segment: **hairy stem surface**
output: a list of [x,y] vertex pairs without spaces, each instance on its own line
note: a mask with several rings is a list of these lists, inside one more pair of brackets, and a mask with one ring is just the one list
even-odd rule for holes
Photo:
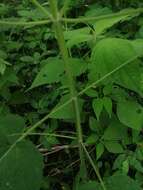
[[75,113],[76,126],[77,136],[79,147],[79,151],[81,163],[82,174],[82,178],[85,178],[86,176],[86,168],[85,164],[84,151],[82,146],[83,140],[82,130],[81,125],[81,121],[79,107],[79,102],[77,96],[77,92],[75,88],[73,75],[69,64],[69,59],[68,48],[67,50],[65,41],[62,27],[63,27],[60,20],[57,5],[57,1],[55,0],[50,0],[50,4],[51,10],[54,20],[55,33],[56,33],[57,40],[62,57],[63,61],[64,61],[65,67],[66,72],[68,81],[70,94],[71,98],[73,98],[72,102],[74,111]]

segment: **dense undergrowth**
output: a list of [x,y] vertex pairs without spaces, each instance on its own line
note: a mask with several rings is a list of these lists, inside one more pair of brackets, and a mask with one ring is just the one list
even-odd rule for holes
[[143,2],[139,0],[53,0],[46,1],[42,0],[0,0],[0,7],[0,121],[0,190],[122,190],[141,190],[143,186],[143,136],[142,132],[143,122],[143,16]]

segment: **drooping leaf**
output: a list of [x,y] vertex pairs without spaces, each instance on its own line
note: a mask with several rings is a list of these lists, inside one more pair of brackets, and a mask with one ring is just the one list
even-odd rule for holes
[[141,69],[137,61],[131,62],[127,62],[137,56],[136,52],[131,44],[129,40],[114,38],[107,38],[98,42],[96,46],[94,48],[92,52],[91,61],[92,62],[90,66],[89,80],[92,82],[95,81],[109,73],[123,64],[128,63],[127,65],[120,69],[115,73],[111,75],[111,77],[106,78],[106,82],[104,79],[104,83],[107,82],[115,82],[120,85],[127,88],[135,91],[139,93],[141,93],[140,85],[141,75]]
[[[20,142],[7,154],[8,155],[1,160],[0,161],[0,189],[3,190],[20,190],[18,189],[25,190],[39,190],[40,188],[42,177],[42,172],[43,166],[42,157],[38,151],[36,149],[31,143],[27,141],[22,141],[24,142]],[[1,154],[0,154],[1,157],[3,155]]]
[[103,100],[103,104],[105,109],[111,118],[112,112],[112,100],[108,97],[104,97]]
[[123,173],[127,174],[129,170],[129,162],[127,158],[124,162],[123,160],[122,167],[122,169]]
[[132,128],[136,130],[140,130],[142,128],[143,124],[143,107],[139,104],[136,102],[132,101],[128,101],[124,100],[123,102],[118,102],[117,107],[117,114],[119,119],[122,123],[128,127]]
[[104,152],[104,145],[101,143],[99,143],[96,147],[96,158],[97,160],[101,157]]
[[103,100],[98,98],[99,99],[94,99],[92,104],[94,112],[95,112],[97,119],[98,121],[100,116],[100,115],[103,109]]
[[100,133],[101,127],[100,128],[100,124],[94,117],[90,117],[89,122],[89,126],[91,130],[97,134],[98,133]]
[[2,74],[3,75],[6,69],[6,65],[3,59],[0,58],[0,74]]

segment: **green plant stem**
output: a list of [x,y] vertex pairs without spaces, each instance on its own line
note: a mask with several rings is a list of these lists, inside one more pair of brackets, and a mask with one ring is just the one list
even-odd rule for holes
[[[57,137],[62,138],[73,139],[77,139],[75,138],[77,137],[64,135],[52,133],[37,133],[35,132],[31,133],[33,132],[29,133],[29,135],[33,135],[44,136]],[[10,135],[11,136],[16,136],[23,135],[23,133],[17,133]]]
[[[139,9],[135,9],[117,13],[110,14],[101,16],[94,17],[90,17],[86,18],[88,17],[74,18],[60,18],[61,21],[68,23],[87,23],[91,21],[97,21],[105,19],[108,19],[113,17],[124,16],[131,16],[135,14],[141,14],[139,13],[143,12],[143,8],[137,8]],[[33,21],[29,22],[17,21],[10,21],[0,20],[0,24],[2,25],[17,26],[31,26],[47,24],[53,21],[50,18],[49,20]],[[43,12],[45,12],[44,10]],[[47,13],[46,14],[47,16]]]
[[98,169],[96,165],[94,163],[91,157],[86,148],[84,144],[82,143],[83,148],[89,161],[95,172],[98,178],[103,189],[103,190],[107,190],[106,189],[105,185],[102,179]]
[[68,50],[67,50],[65,41],[63,32],[62,25],[60,21],[59,14],[58,15],[57,1],[55,0],[51,0],[49,1],[50,3],[51,11],[53,14],[55,31],[56,33],[57,40],[60,50],[63,60],[65,64],[65,68],[69,85],[70,97],[73,98],[72,104],[73,102],[73,108],[75,112],[76,126],[77,135],[79,147],[79,151],[81,163],[81,168],[84,174],[86,174],[86,168],[85,163],[84,152],[82,147],[83,139],[82,132],[80,115],[78,97],[77,99],[77,94],[74,83],[74,79],[72,73],[69,63],[69,57]]
[[47,24],[51,22],[51,20],[47,20],[35,21],[28,21],[30,22],[26,21],[28,22],[18,21],[10,21],[0,20],[0,25],[16,26],[30,26],[43,25]]
[[92,21],[97,21],[105,19],[109,19],[113,17],[113,18],[121,16],[131,16],[135,14],[141,14],[139,13],[143,12],[143,8],[139,8],[137,9],[126,10],[116,13],[115,13],[104,15],[92,17],[88,17],[74,18],[62,18],[61,20],[68,23],[84,23]]

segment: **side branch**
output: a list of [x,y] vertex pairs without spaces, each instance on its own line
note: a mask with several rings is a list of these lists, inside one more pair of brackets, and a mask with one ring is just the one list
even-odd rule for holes
[[18,21],[10,21],[0,20],[0,25],[11,26],[30,26],[43,25],[47,24],[51,22],[51,20],[47,20],[35,21],[28,21],[30,22],[26,21],[28,22]]

